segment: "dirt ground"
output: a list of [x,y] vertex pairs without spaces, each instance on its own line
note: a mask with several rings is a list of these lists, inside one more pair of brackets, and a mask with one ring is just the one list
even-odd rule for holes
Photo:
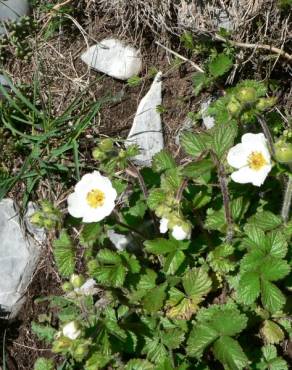
[[[83,88],[88,87],[88,94],[92,100],[97,100],[107,95],[115,96],[115,101],[109,104],[104,105],[100,113],[95,119],[95,123],[81,140],[86,141],[85,147],[89,153],[99,135],[125,138],[130,128],[139,102],[151,84],[151,79],[144,78],[142,84],[136,87],[130,87],[125,83],[89,70],[85,64],[80,60],[80,54],[86,47],[86,43],[93,44],[95,39],[101,40],[106,37],[119,37],[120,31],[116,23],[103,13],[99,14],[95,13],[92,17],[87,19],[83,24],[86,34],[78,29],[78,25],[70,23],[69,29],[60,29],[59,34],[45,42],[40,31],[36,36],[34,56],[30,62],[15,62],[12,58],[4,67],[13,77],[13,81],[31,84],[33,74],[38,72],[45,100],[49,90],[54,102],[53,108],[55,115],[59,115],[72,100]],[[47,246],[27,293],[27,299],[17,319],[11,323],[6,321],[0,322],[1,339],[0,346],[6,359],[8,370],[31,370],[36,359],[40,356],[49,357],[54,356],[44,342],[40,342],[31,331],[31,322],[37,319],[38,314],[47,313],[47,303],[35,304],[35,298],[61,293],[60,286],[61,281],[56,271],[50,251],[50,246]],[[194,97],[192,89],[192,76],[194,71],[190,63],[183,63],[178,67],[170,60],[174,59],[161,48],[154,44],[154,38],[148,36],[139,39],[143,58],[143,67],[142,76],[146,76],[151,66],[163,72],[163,127],[166,146],[176,155],[180,153],[174,142],[176,136],[186,119],[188,112],[197,112],[203,99]],[[282,99],[287,105],[288,110],[291,102],[289,79],[289,68],[283,69],[279,63],[272,73],[285,87]],[[251,66],[247,64],[242,71],[249,78],[256,75],[256,71],[249,72]],[[215,92],[220,95],[221,91]]]

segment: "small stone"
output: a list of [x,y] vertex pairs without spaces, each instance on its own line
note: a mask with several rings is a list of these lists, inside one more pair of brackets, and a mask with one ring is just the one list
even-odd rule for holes
[[7,21],[16,21],[22,16],[26,16],[29,12],[29,4],[27,0],[7,0],[3,1],[0,1],[0,34],[4,34],[5,32],[5,25],[3,28],[1,25],[2,22]]
[[161,151],[164,147],[161,119],[161,115],[156,108],[162,104],[162,83],[161,79],[163,73],[159,72],[156,76],[148,93],[144,96],[139,105],[135,116],[133,124],[125,144],[127,146],[135,144],[140,148],[140,154],[133,158],[133,160],[137,165],[146,166],[151,166],[152,159],[155,154]]
[[[1,316],[3,310],[9,318],[15,317],[20,309],[25,300],[24,295],[27,288],[31,280],[39,258],[40,252],[40,245],[33,235],[27,234],[18,214],[18,210],[12,199],[5,198],[0,203],[0,291],[0,300]],[[45,235],[38,231],[38,239],[44,240]],[[29,221],[24,219],[24,224],[29,224]]]
[[126,80],[140,73],[142,68],[142,61],[140,51],[129,45],[127,45],[116,39],[104,39],[98,44],[92,46],[86,51],[81,56],[82,61],[92,68],[98,71],[106,74],[112,77],[122,80]]

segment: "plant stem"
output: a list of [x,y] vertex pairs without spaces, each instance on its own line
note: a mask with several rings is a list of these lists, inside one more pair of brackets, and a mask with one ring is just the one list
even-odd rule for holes
[[217,169],[217,173],[220,187],[223,199],[224,210],[225,212],[225,217],[227,225],[227,230],[226,241],[229,242],[232,240],[234,232],[233,227],[233,222],[231,208],[230,203],[230,199],[229,195],[227,178],[226,177],[224,165],[222,164],[218,158],[215,153],[211,153],[213,161],[215,162]]
[[265,136],[267,138],[268,142],[269,149],[271,153],[273,156],[275,155],[274,144],[272,136],[268,127],[265,120],[262,117],[258,116],[257,117],[257,118],[261,126]]
[[292,177],[289,173],[288,177],[288,181],[286,187],[284,196],[284,200],[281,213],[282,218],[285,224],[286,223],[287,223],[289,219],[289,214],[291,205],[292,193]]

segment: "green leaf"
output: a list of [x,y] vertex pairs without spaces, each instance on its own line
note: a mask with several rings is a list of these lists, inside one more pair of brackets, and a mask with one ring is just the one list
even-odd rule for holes
[[101,232],[101,227],[100,223],[88,223],[90,224],[85,224],[82,230],[80,237],[80,242],[82,245],[91,246],[96,242]]
[[233,64],[233,62],[230,56],[226,55],[227,54],[220,53],[212,59],[212,60],[208,65],[209,71],[213,76],[217,78],[224,75],[224,74],[230,70]]
[[238,130],[237,125],[235,121],[230,121],[228,122],[215,125],[215,129],[213,135],[213,148],[212,148],[219,158],[221,158],[234,143],[234,141],[237,135]]
[[50,326],[48,325],[41,325],[34,322],[31,323],[31,328],[33,333],[36,334],[39,339],[44,341],[49,344],[53,342],[56,332],[56,330]]
[[177,168],[170,169],[165,171],[163,175],[161,177],[161,188],[166,192],[176,192],[179,188],[182,182],[182,177],[180,172],[180,168],[176,167]]
[[287,261],[275,258],[269,256],[269,257],[265,258],[265,259],[264,263],[260,266],[260,271],[261,275],[265,280],[274,281],[281,279],[288,275],[290,271],[290,267]]
[[183,167],[182,174],[187,177],[194,179],[196,179],[208,173],[214,168],[214,164],[212,160],[208,159],[204,159],[202,160],[197,162],[193,162]]
[[201,91],[206,87],[208,86],[211,81],[210,78],[204,73],[198,72],[193,75],[193,82],[194,92],[195,96],[198,96]]
[[219,335],[218,335],[217,331],[213,329],[210,325],[206,324],[197,324],[192,330],[190,334],[189,338],[187,342],[187,352],[188,356],[193,357],[200,358],[202,355],[205,349],[217,339]]
[[170,349],[178,349],[183,341],[184,341],[185,335],[183,331],[181,329],[175,328],[176,329],[172,329],[164,331],[162,337],[162,341],[164,345]]
[[147,251],[147,252],[158,255],[163,255],[168,253],[175,252],[178,250],[183,250],[188,248],[189,244],[188,242],[180,242],[176,240],[170,240],[161,238],[157,238],[159,239],[149,240],[144,242],[145,247]]
[[105,353],[95,352],[90,357],[86,362],[85,365],[85,369],[83,370],[97,370],[102,369],[108,364],[111,359],[111,357]]
[[161,343],[159,341],[156,337],[154,340],[146,337],[146,344],[143,349],[143,353],[145,353],[149,359],[151,361],[155,363],[160,363],[165,360],[168,356],[168,352],[166,351],[165,346]]
[[212,282],[207,272],[202,268],[194,268],[186,273],[182,279],[182,283],[186,293],[192,298],[196,297],[200,297],[200,298],[204,296],[211,290]]
[[156,313],[160,310],[163,305],[166,295],[165,291],[167,286],[167,282],[156,287],[147,293],[143,299],[143,305],[144,309],[150,313]]
[[283,258],[286,256],[288,249],[288,245],[282,232],[273,230],[269,233],[266,238],[266,243],[267,247],[266,247],[272,257],[279,258]]
[[126,364],[125,369],[126,370],[154,370],[154,365],[149,362],[148,360],[138,359],[132,359]]
[[274,229],[282,224],[282,221],[280,217],[276,215],[269,211],[261,211],[263,212],[259,212],[253,216],[252,216],[248,219],[248,223],[260,228],[265,231],[271,230]]
[[112,251],[108,249],[102,249],[98,252],[97,257],[97,258],[101,263],[106,264],[117,264],[121,263],[121,257],[119,256],[117,252]]
[[169,169],[175,168],[176,166],[175,160],[172,157],[170,153],[169,153],[165,150],[161,150],[160,152],[154,155],[152,163],[152,167],[155,172],[162,172]]
[[263,327],[261,329],[261,333],[263,336],[266,342],[270,344],[278,344],[285,339],[285,335],[283,331],[278,324],[270,320],[265,320],[264,323]]
[[273,313],[279,311],[284,305],[286,301],[286,299],[282,292],[272,283],[268,281],[262,279],[261,282],[261,294],[262,292],[261,298],[263,306],[268,310]]
[[237,198],[232,200],[231,205],[231,210],[233,219],[238,222],[239,221],[240,221],[242,217],[243,217],[247,210],[249,205],[249,201],[246,201],[243,197],[239,197]]
[[62,231],[58,239],[53,242],[53,252],[54,256],[59,272],[62,276],[67,277],[71,276],[74,272],[75,266],[75,256],[72,242],[69,236],[66,231]]
[[168,275],[174,275],[185,260],[185,255],[182,250],[181,252],[180,250],[171,253],[168,255],[164,263],[164,272]]
[[247,367],[249,363],[248,359],[242,349],[238,342],[232,338],[224,336],[216,341],[214,345],[214,354],[217,359],[221,362],[226,369],[235,370],[239,370],[243,369]]
[[149,290],[155,288],[156,284],[156,280],[157,276],[156,272],[150,269],[147,269],[145,274],[141,276],[137,287],[138,290]]
[[275,346],[271,345],[267,345],[263,347],[262,348],[262,352],[264,357],[266,361],[269,361],[277,357],[277,350]]
[[184,132],[180,137],[180,142],[182,146],[186,153],[192,156],[197,157],[202,154],[202,152],[208,150],[211,142],[211,138],[209,134],[207,133],[197,133],[195,134],[191,132]]
[[236,265],[233,261],[229,260],[228,257],[232,255],[234,252],[234,247],[228,244],[224,244],[217,247],[211,252],[208,254],[207,259],[213,271],[221,273],[227,273],[234,270]]
[[224,336],[234,336],[239,333],[246,328],[247,324],[247,317],[243,314],[241,314],[238,310],[234,309],[224,309],[214,314],[212,319],[209,324],[216,330],[219,335]]
[[266,249],[266,240],[264,231],[260,228],[253,224],[249,224],[245,226],[245,229],[244,229],[249,239],[249,240],[247,244],[252,247],[260,247],[262,251]]
[[52,359],[48,359],[41,357],[39,357],[36,361],[34,365],[34,370],[54,370],[54,367],[55,369],[54,363]]
[[240,301],[245,304],[250,304],[252,303],[259,297],[260,293],[260,281],[259,276],[257,272],[245,272],[241,277],[239,283],[237,294]]
[[167,198],[167,194],[163,190],[159,189],[154,189],[150,191],[147,199],[147,203],[149,207],[151,210],[155,210],[157,207],[165,202]]
[[213,210],[212,208],[208,208],[207,213],[207,215],[205,223],[205,227],[209,230],[216,230],[221,231],[225,228],[226,224],[224,209],[223,208],[217,211]]

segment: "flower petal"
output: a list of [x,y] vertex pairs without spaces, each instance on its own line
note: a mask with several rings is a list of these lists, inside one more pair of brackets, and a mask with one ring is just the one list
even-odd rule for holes
[[185,232],[181,226],[177,226],[177,225],[173,227],[172,236],[177,240],[181,240],[188,239],[189,237],[189,235]]
[[252,183],[255,186],[261,186],[264,182],[267,176],[270,171],[272,166],[270,165],[266,165],[268,166],[264,166],[261,170],[257,171],[253,170],[247,166],[241,168],[237,171],[233,172],[231,175],[232,180],[238,183],[244,184],[248,183]]
[[264,134],[262,133],[255,134],[251,133],[247,133],[242,136],[241,141],[244,144],[248,144],[256,147],[257,145],[261,144],[267,146],[267,140]]
[[68,196],[67,203],[68,201],[68,211],[70,215],[76,218],[81,218],[83,215],[83,211],[82,206],[83,200],[78,196],[79,195],[75,192]]
[[248,157],[250,153],[249,148],[246,148],[246,146],[240,143],[231,148],[228,153],[227,157],[227,161],[229,165],[235,168],[240,168],[247,165]]
[[160,221],[160,225],[159,230],[160,228],[160,233],[164,234],[165,233],[168,231],[168,226],[169,220],[165,218],[162,218]]

